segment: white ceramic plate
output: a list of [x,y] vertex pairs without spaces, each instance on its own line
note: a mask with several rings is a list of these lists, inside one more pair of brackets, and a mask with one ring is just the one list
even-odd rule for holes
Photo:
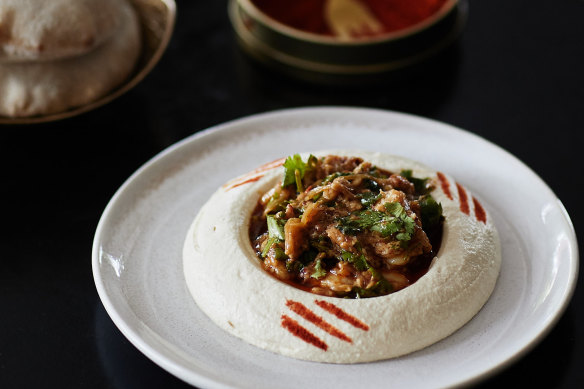
[[[300,387],[341,388],[368,387],[437,387],[473,383],[497,372],[528,351],[548,333],[568,304],[576,283],[578,267],[577,243],[572,225],[561,203],[539,177],[512,155],[479,137],[439,122],[387,111],[349,108],[305,108],[262,114],[227,123],[196,134],[169,148],[144,165],[117,192],[105,210],[96,233],[93,250],[93,271],[98,292],[107,311],[122,333],[144,354],[169,372],[189,383],[206,388],[296,388]],[[401,358],[372,363],[349,365],[321,364],[291,359],[256,348],[220,330],[200,311],[189,294],[182,273],[182,246],[187,229],[203,203],[221,184],[262,164],[294,152],[355,148],[406,156],[448,173],[475,193],[494,218],[502,240],[503,258],[501,273],[493,295],[476,317],[453,335],[428,348]]]

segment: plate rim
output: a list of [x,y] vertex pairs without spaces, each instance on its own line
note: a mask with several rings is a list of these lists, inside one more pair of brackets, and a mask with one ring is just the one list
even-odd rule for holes
[[[233,386],[212,379],[192,369],[182,366],[151,345],[149,341],[142,338],[124,319],[107,293],[100,269],[100,251],[102,236],[112,210],[123,194],[130,186],[155,164],[192,143],[222,131],[228,131],[232,128],[257,121],[267,120],[282,115],[299,115],[306,112],[345,112],[349,115],[366,113],[385,114],[438,127],[442,127],[441,131],[453,132],[470,137],[498,150],[517,162],[533,176],[556,202],[569,232],[568,237],[571,256],[568,268],[568,282],[561,297],[561,303],[554,307],[554,314],[549,316],[538,330],[536,335],[504,360],[496,362],[480,374],[451,383],[451,385],[472,385],[483,381],[499,373],[513,364],[533,349],[547,336],[564,314],[574,294],[578,278],[579,266],[579,249],[574,227],[569,215],[562,202],[542,178],[532,169],[517,157],[502,147],[473,132],[434,119],[396,111],[376,108],[345,106],[311,106],[302,107],[278,109],[245,116],[214,125],[196,132],[156,153],[129,176],[115,192],[106,206],[98,222],[92,246],[92,273],[99,297],[106,311],[116,326],[129,341],[144,355],[165,370],[188,384],[214,388],[233,388]],[[156,333],[148,328],[157,337]]]

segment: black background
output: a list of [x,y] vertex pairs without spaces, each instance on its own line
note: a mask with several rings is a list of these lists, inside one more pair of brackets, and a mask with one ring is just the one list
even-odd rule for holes
[[[267,70],[247,58],[237,47],[227,16],[225,1],[177,0],[177,25],[167,52],[152,73],[134,89],[109,105],[77,117],[47,124],[0,127],[1,210],[0,299],[0,388],[60,387],[113,388],[188,387],[147,359],[122,336],[105,312],[98,297],[91,273],[91,244],[98,221],[109,199],[128,176],[159,151],[195,132],[231,119],[280,108],[320,105],[340,105],[373,107],[406,112],[440,120],[478,134],[516,155],[541,176],[561,200],[571,217],[577,233],[583,229],[584,208],[582,195],[584,127],[584,0],[471,0],[468,24],[458,44],[428,63],[423,71],[387,84],[354,89],[321,87],[299,83]],[[580,284],[565,314],[549,335],[526,356],[482,385],[536,385],[548,388],[584,387],[584,295]]]

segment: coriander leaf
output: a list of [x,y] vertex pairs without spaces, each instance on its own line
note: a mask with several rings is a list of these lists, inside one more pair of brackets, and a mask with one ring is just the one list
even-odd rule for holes
[[283,181],[282,186],[285,187],[296,182],[295,174],[295,170],[304,171],[305,165],[301,158],[299,154],[296,154],[292,156],[288,156],[283,165],[284,169],[285,169],[284,173],[284,177]]
[[396,217],[401,219],[405,216],[407,216],[405,210],[401,204],[401,203],[397,202],[393,202],[391,203],[385,203],[384,205],[387,211],[392,215]]
[[356,269],[360,271],[364,271],[370,268],[370,266],[366,259],[366,258],[363,254],[359,255],[346,251],[343,251],[341,255],[341,260],[351,263]]
[[402,223],[399,219],[395,218],[389,218],[381,222],[370,227],[370,230],[373,231],[379,232],[383,237],[387,237],[398,232],[402,228]]
[[368,288],[353,287],[351,291],[355,294],[356,298],[374,297],[384,295],[391,293],[394,289],[391,283],[381,276],[380,280],[375,283],[372,287]]
[[396,235],[396,239],[402,241],[409,241],[411,238],[415,230],[415,223],[413,219],[409,216],[407,214],[405,210],[401,204],[397,202],[393,203],[386,203],[385,208],[393,215],[394,215],[399,222],[395,221],[393,222],[399,225],[399,229],[400,233]]
[[324,242],[320,242],[316,241],[317,242],[311,242],[311,246],[320,252],[326,252],[332,248]]
[[422,225],[425,229],[431,228],[436,225],[441,221],[442,217],[442,208],[441,204],[437,202],[431,195],[427,195],[420,198],[420,205]]
[[326,273],[327,273],[325,269],[323,269],[321,260],[320,258],[316,260],[315,265],[314,271],[311,276],[312,278],[316,278],[317,279],[322,277],[326,275]]
[[371,289],[378,295],[384,295],[392,292],[393,291],[393,287],[391,283],[384,278],[382,276],[381,278]]
[[284,260],[288,259],[288,257],[280,246],[276,245],[274,247],[275,255],[275,259],[278,260]]
[[429,178],[422,178],[422,179],[414,177],[413,177],[411,169],[406,170],[401,170],[400,175],[407,179],[409,181],[414,184],[415,192],[419,194],[424,194],[428,192],[429,190],[428,184]]
[[377,181],[373,180],[369,178],[365,178],[364,180],[363,178],[363,186],[373,192],[380,193],[378,192],[382,189],[381,188]]
[[306,163],[302,161],[301,157],[298,153],[292,156],[288,156],[283,165],[284,167],[284,178],[282,184],[282,188],[292,184],[296,184],[298,192],[303,190],[302,180],[307,172],[312,171],[316,167],[317,161],[316,157],[310,155]]
[[276,219],[275,217],[271,215],[267,215],[267,218],[268,234],[270,238],[275,238],[281,241],[285,241],[284,227],[281,222],[280,219]]
[[358,199],[359,198],[362,205],[368,208],[372,205],[376,203],[381,197],[381,193],[368,192],[364,192],[357,195]]
[[319,253],[320,252],[316,249],[311,247],[307,250],[304,251],[300,256],[299,260],[303,265],[307,265],[308,264],[315,260],[315,259]]
[[354,235],[365,230],[380,227],[373,227],[381,223],[388,218],[388,215],[378,211],[370,210],[356,211],[347,216],[338,219],[338,223],[337,228],[345,234]]
[[411,234],[405,233],[400,233],[396,235],[396,239],[402,241],[407,241],[411,239]]
[[348,217],[344,217],[339,219],[339,222],[337,226],[336,226],[343,234],[348,235],[355,235],[363,230],[359,225],[356,220],[353,220]]
[[311,171],[315,169],[318,163],[318,160],[314,155],[310,154],[306,163],[306,169],[305,173]]
[[400,235],[395,238],[403,242],[410,240],[415,230],[415,223],[413,219],[407,215],[407,213],[403,207],[399,202],[383,204],[389,214],[369,209],[355,212],[347,216],[338,219],[337,228],[343,233],[349,235],[355,235],[366,230],[378,232],[384,237],[388,237],[397,233]]
[[401,219],[403,222],[403,227],[406,233],[409,234],[413,234],[415,230],[415,224],[414,220],[410,217],[406,215]]
[[286,262],[286,269],[290,272],[294,273],[298,273],[302,270],[304,266],[300,261],[288,259]]

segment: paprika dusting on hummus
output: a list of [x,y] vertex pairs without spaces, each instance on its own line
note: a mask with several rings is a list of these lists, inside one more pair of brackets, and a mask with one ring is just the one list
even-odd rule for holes
[[391,173],[357,157],[330,155],[318,158],[311,154],[305,162],[297,154],[284,161],[284,178],[261,197],[252,215],[249,232],[253,248],[263,264],[263,268],[282,281],[319,295],[354,298],[372,297],[386,295],[409,286],[426,273],[440,246],[443,223],[442,208],[431,195],[435,185],[431,178],[413,178],[411,169]]

